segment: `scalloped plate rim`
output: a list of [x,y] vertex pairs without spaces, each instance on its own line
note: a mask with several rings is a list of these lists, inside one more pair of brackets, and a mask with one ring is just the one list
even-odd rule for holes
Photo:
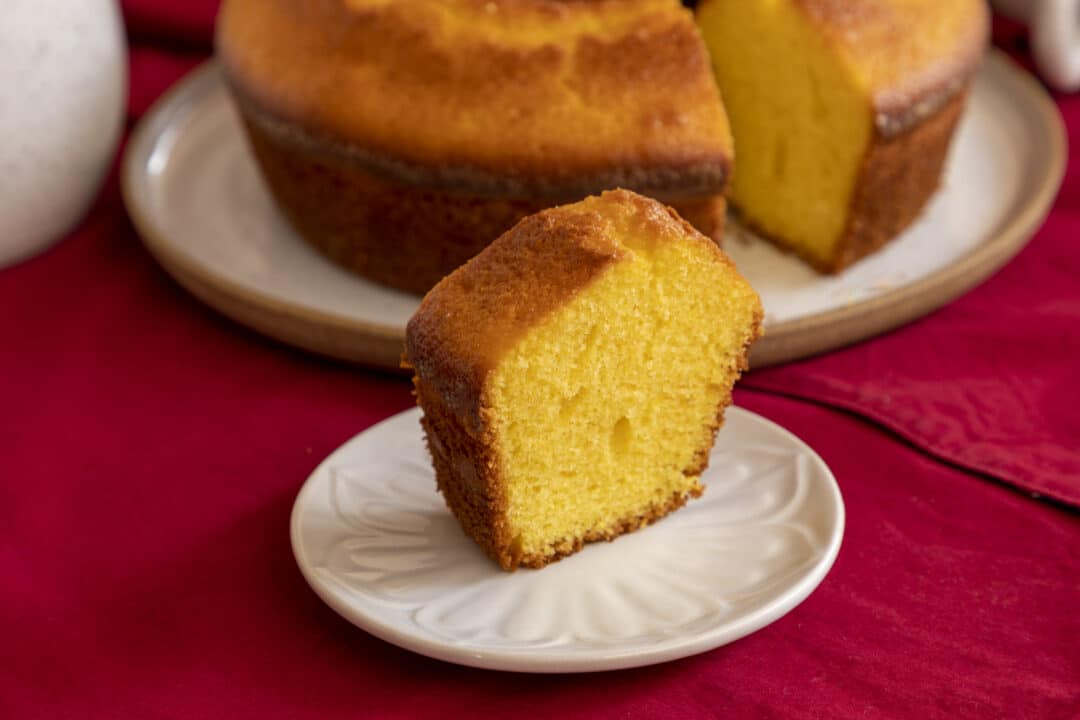
[[[799,605],[814,591],[831,569],[839,553],[846,523],[845,508],[839,488],[829,467],[805,442],[778,424],[750,411],[731,405],[727,410],[725,427],[731,427],[731,421],[757,423],[803,450],[817,463],[825,481],[824,489],[835,519],[827,534],[828,539],[818,558],[782,591],[754,610],[732,621],[722,622],[708,631],[688,636],[676,636],[648,651],[635,648],[599,650],[569,655],[525,649],[470,648],[467,643],[455,644],[435,640],[391,622],[385,622],[335,594],[329,587],[334,581],[326,582],[306,559],[302,527],[307,499],[324,475],[328,477],[331,464],[363,436],[412,416],[418,420],[421,411],[417,408],[408,409],[374,424],[348,440],[328,455],[311,473],[298,493],[290,517],[290,538],[295,560],[305,580],[320,599],[346,620],[372,635],[397,646],[432,658],[471,667],[520,672],[562,673],[603,671],[657,664],[705,652],[742,638],[778,620]],[[420,432],[419,422],[415,422],[416,433]]]

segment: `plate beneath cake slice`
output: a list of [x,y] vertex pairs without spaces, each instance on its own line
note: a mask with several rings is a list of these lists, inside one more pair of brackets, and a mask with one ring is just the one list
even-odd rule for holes
[[290,534],[296,561],[309,584],[327,604],[358,627],[393,644],[435,658],[469,666],[523,672],[587,672],[648,665],[700,653],[737,640],[779,619],[803,601],[825,577],[838,554],[844,529],[844,506],[833,474],[817,454],[787,430],[749,411],[730,407],[703,477],[705,495],[651,526],[609,542],[588,544],[582,551],[542,569],[504,572],[465,535],[438,493],[419,423],[420,409],[405,411],[357,435],[323,461],[307,480],[294,503]]
[[[124,200],[144,242],[161,264],[193,294],[232,318],[276,339],[322,354],[377,367],[398,369],[406,322],[418,306],[418,298],[371,283],[336,266],[303,243],[278,212],[258,172],[217,65],[211,62],[181,81],[144,117],[128,143],[123,165]],[[1060,185],[1066,158],[1065,132],[1057,109],[1040,84],[995,50],[980,69],[952,148],[942,187],[919,220],[889,246],[836,276],[824,277],[757,238],[744,239],[734,226],[724,244],[741,271],[761,294],[766,313],[766,335],[752,347],[751,365],[760,367],[811,355],[861,340],[921,317],[977,285],[1015,255],[1041,223]]]

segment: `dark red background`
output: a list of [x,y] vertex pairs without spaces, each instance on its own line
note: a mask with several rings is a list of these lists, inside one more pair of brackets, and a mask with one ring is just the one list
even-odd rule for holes
[[[361,429],[412,404],[407,381],[312,357],[263,339],[205,308],[174,284],[143,249],[124,212],[114,172],[87,219],[55,248],[0,275],[0,718],[119,718],[513,716],[620,717],[1080,717],[1080,525],[1075,508],[1080,504],[1080,381],[1075,370],[1080,352],[1080,249],[1073,246],[1080,226],[1080,164],[1071,159],[1064,186],[1046,225],[1012,264],[955,304],[894,333],[831,355],[748,375],[736,402],[783,424],[811,444],[834,469],[847,503],[848,523],[843,549],[831,574],[805,603],[778,622],[736,643],[696,657],[642,669],[585,675],[533,676],[475,670],[426,659],[372,638],[336,616],[308,590],[292,560],[287,515],[300,484],[323,457]],[[130,117],[137,119],[162,91],[208,55],[215,2],[124,2],[131,47]],[[1056,98],[1072,137],[1080,133],[1080,96]],[[997,24],[996,41],[1025,60],[1015,26]]]

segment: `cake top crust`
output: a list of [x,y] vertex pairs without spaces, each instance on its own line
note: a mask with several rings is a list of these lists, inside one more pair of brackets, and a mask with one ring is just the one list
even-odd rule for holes
[[475,433],[481,428],[480,401],[476,388],[482,388],[487,375],[504,355],[527,331],[570,300],[630,250],[620,238],[645,238],[649,244],[681,241],[696,242],[709,249],[720,262],[731,265],[730,259],[712,242],[663,204],[629,191],[615,189],[570,205],[552,208],[523,219],[477,256],[439,282],[425,297],[406,328],[406,360],[426,382],[433,383],[450,408]]
[[731,169],[731,135],[704,45],[690,13],[674,0],[225,0],[218,18],[216,44],[228,80],[241,99],[270,117],[352,147],[362,159],[393,158],[398,170],[435,167],[458,184],[485,191],[529,192],[568,197],[620,184],[668,198],[722,191]]
[[984,0],[858,0],[794,0],[800,8],[840,52],[856,78],[868,91],[874,102],[876,128],[884,135],[893,135],[905,131],[936,111],[965,86],[981,60],[989,38],[990,16]]

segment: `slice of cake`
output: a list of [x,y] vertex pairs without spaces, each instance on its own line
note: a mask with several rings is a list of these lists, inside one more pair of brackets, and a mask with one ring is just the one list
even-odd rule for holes
[[734,383],[745,366],[749,344],[759,336],[762,310],[758,296],[719,248],[663,204],[622,189],[529,216],[430,291],[407,327],[405,363],[414,367],[416,393],[440,491],[465,530],[502,568],[540,567],[580,549],[585,542],[610,539],[653,522],[703,492],[699,481]]
[[697,13],[731,122],[738,165],[730,198],[745,224],[800,256],[819,271],[834,272],[875,250],[906,228],[917,216],[937,188],[953,131],[961,114],[967,88],[982,55],[988,34],[988,12],[982,0],[701,0]]

